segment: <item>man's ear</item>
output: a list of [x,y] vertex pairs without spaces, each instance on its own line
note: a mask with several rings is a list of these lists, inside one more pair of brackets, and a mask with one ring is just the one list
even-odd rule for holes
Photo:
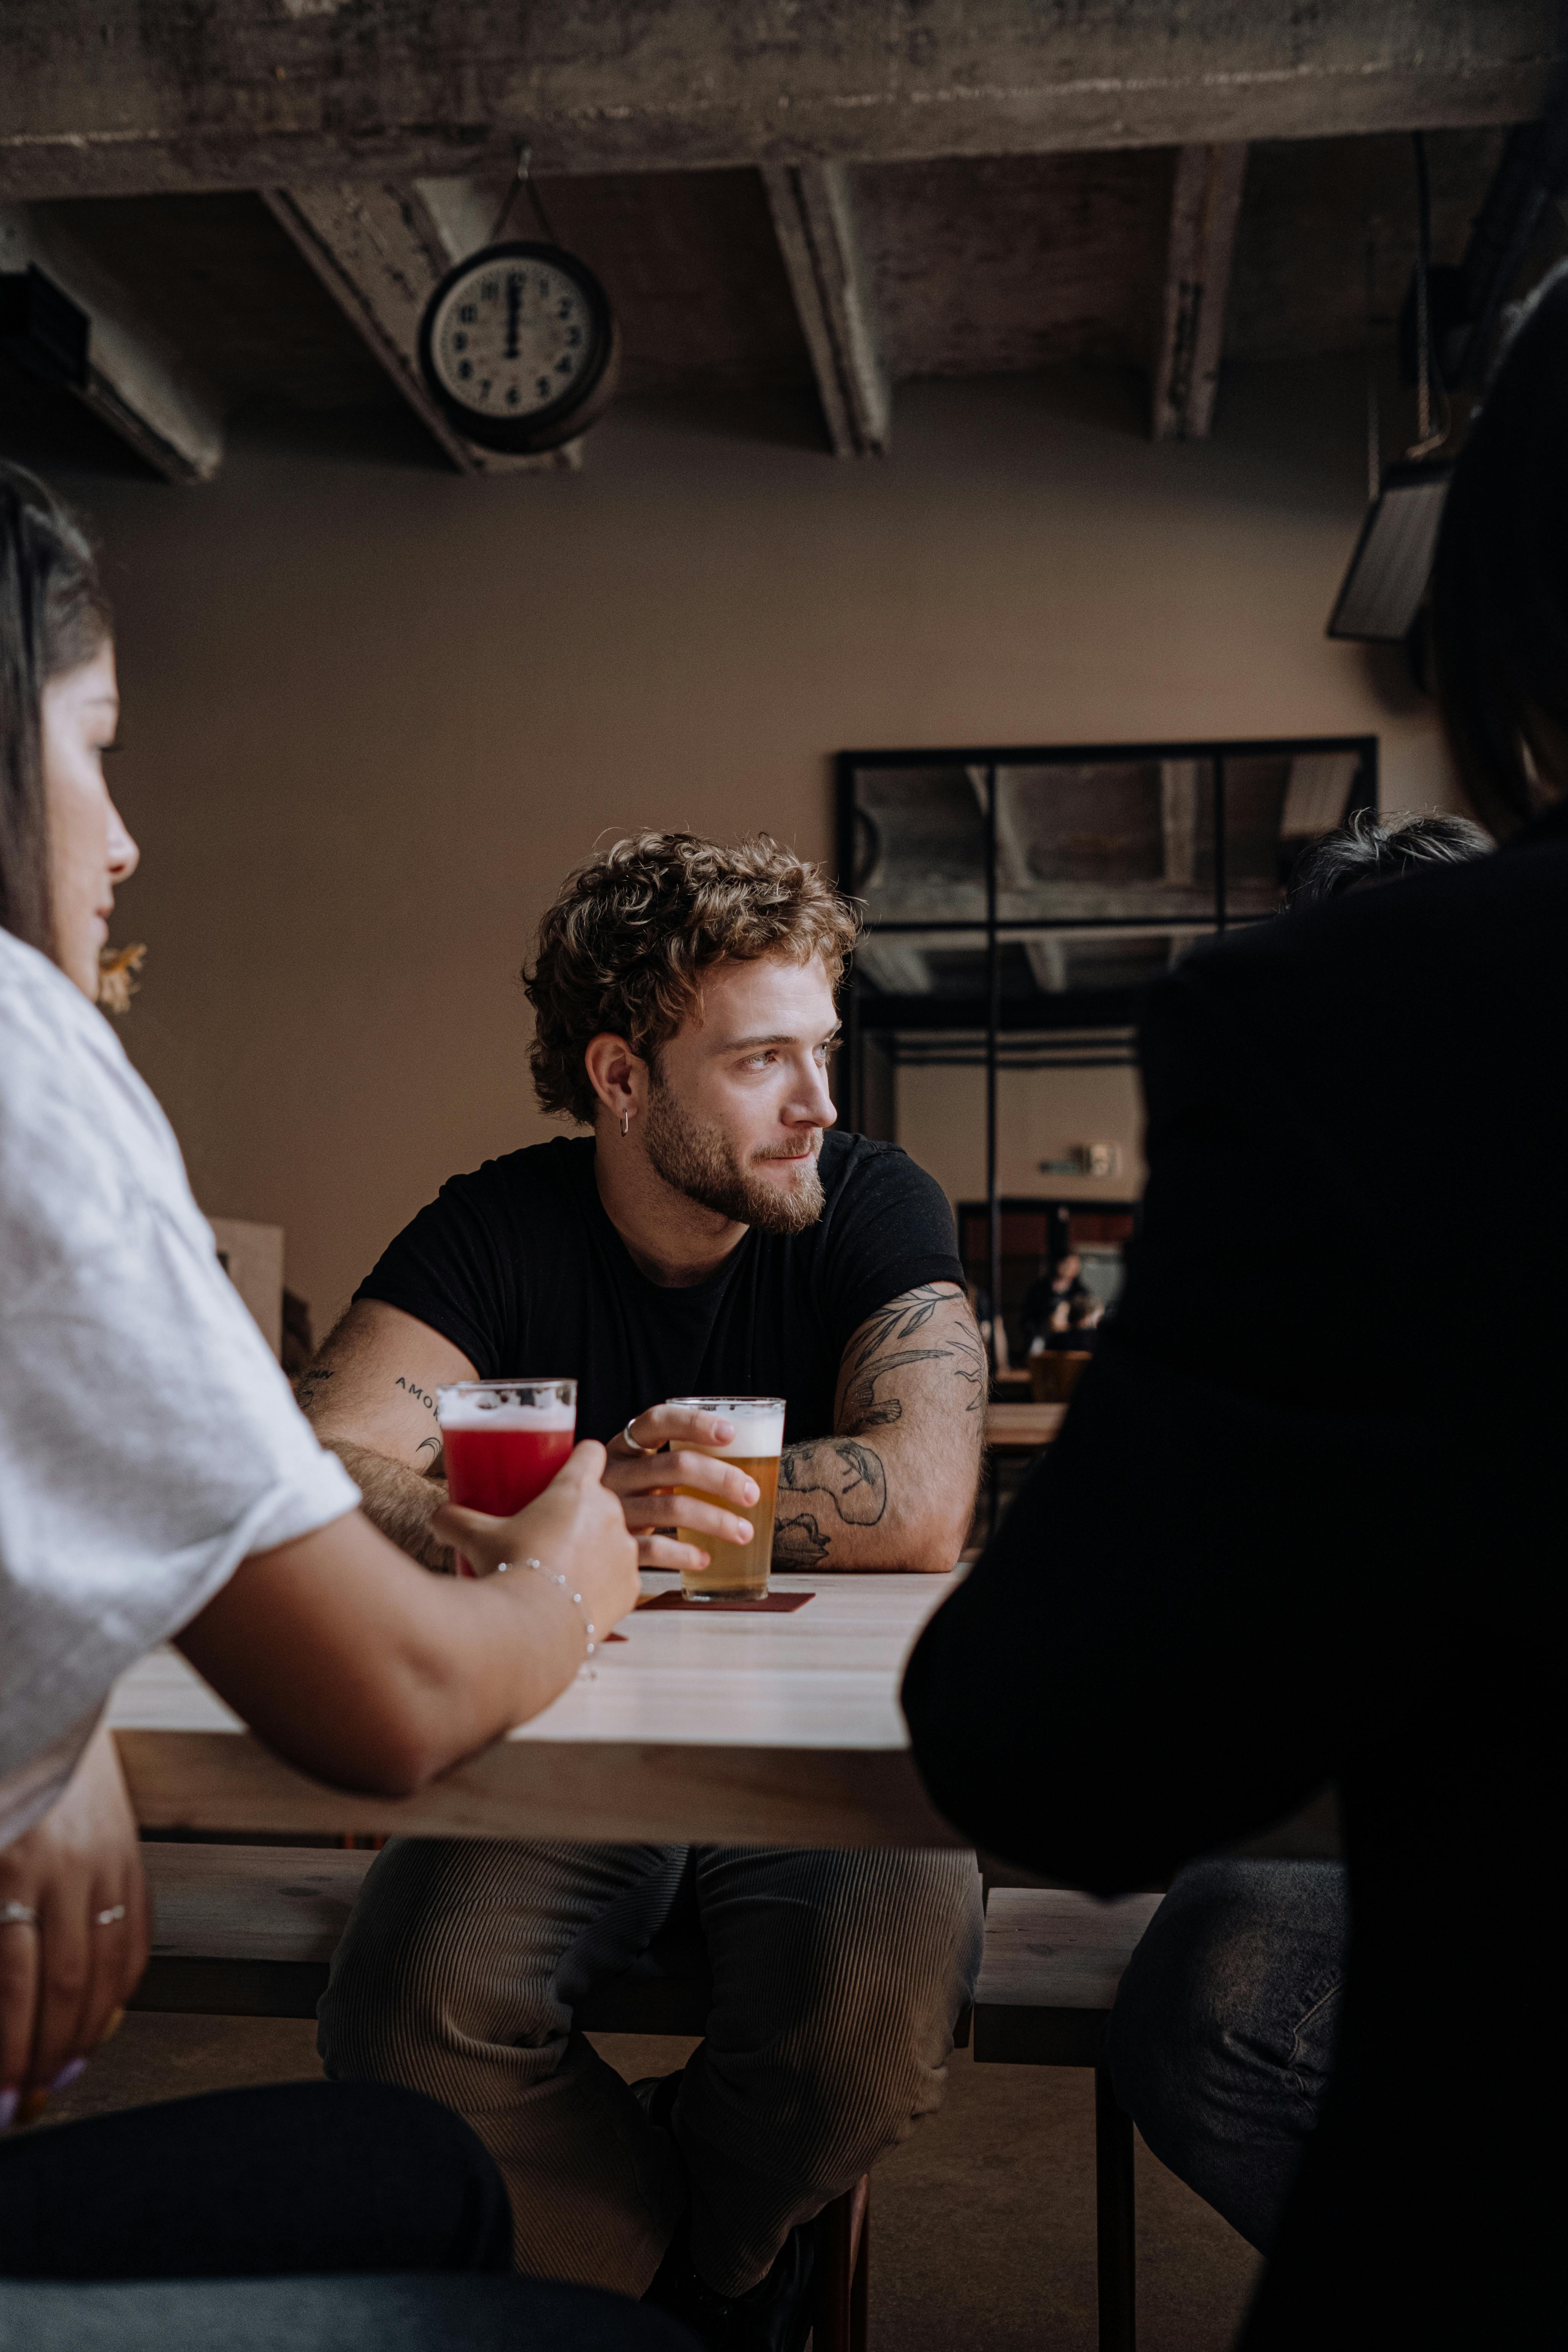
[[626,1039],[604,1032],[592,1039],[584,1051],[584,1068],[596,1097],[617,1124],[639,1115],[646,1106],[647,1066],[645,1061],[632,1051]]

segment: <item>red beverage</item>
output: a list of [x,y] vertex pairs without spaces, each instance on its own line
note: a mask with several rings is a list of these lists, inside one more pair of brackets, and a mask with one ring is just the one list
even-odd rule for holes
[[[439,1390],[437,1402],[451,1501],[498,1517],[509,1517],[541,1496],[568,1458],[574,1444],[576,1383],[570,1379],[458,1383]],[[458,1572],[472,1576],[474,1570],[459,1556]]]
[[444,1431],[446,1466],[451,1501],[499,1517],[508,1517],[534,1500],[546,1487],[571,1454],[575,1438],[573,1425],[554,1428],[454,1427]]

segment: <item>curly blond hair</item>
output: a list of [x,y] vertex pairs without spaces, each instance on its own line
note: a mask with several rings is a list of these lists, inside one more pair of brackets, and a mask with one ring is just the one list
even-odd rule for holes
[[540,1107],[591,1126],[599,1105],[584,1066],[586,1045],[601,1032],[622,1037],[650,1065],[700,999],[702,973],[721,961],[780,955],[801,966],[820,958],[835,988],[859,933],[858,917],[821,869],[760,835],[728,847],[684,833],[647,832],[626,836],[570,876],[540,922],[533,958],[521,975],[537,1020],[531,1065]]

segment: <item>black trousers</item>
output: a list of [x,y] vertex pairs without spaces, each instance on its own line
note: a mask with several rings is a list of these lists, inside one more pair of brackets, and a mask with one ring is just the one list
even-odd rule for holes
[[477,2352],[552,2352],[557,2346],[595,2352],[673,2352],[689,2340],[658,2315],[604,2295],[503,2275],[442,2279],[431,2273],[510,2273],[512,2231],[506,2189],[491,2159],[461,2119],[418,2095],[388,2086],[305,2084],[214,2094],[0,2139],[0,2352],[102,2347],[110,2352],[346,2352],[373,2344],[384,2352],[426,2352],[458,2342]]

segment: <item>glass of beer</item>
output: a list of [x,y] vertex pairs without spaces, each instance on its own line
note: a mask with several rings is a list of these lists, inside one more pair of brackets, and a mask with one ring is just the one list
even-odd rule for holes
[[[524,1507],[544,1491],[571,1454],[574,1442],[576,1381],[566,1377],[459,1382],[437,1389],[437,1402],[450,1499],[455,1503],[503,1518]],[[458,1555],[458,1574],[472,1576],[476,1571]]]
[[[678,1450],[695,1452],[729,1462],[750,1476],[759,1489],[759,1501],[747,1511],[737,1505],[721,1506],[751,1522],[753,1532],[750,1544],[739,1545],[677,1526],[678,1539],[709,1553],[709,1567],[700,1570],[682,1570],[682,1591],[688,1601],[761,1600],[768,1590],[786,1401],[778,1398],[689,1396],[667,1400],[673,1405],[722,1417],[732,1424],[735,1435],[722,1446],[681,1440]],[[719,1499],[701,1488],[677,1486],[672,1492],[711,1502]]]

